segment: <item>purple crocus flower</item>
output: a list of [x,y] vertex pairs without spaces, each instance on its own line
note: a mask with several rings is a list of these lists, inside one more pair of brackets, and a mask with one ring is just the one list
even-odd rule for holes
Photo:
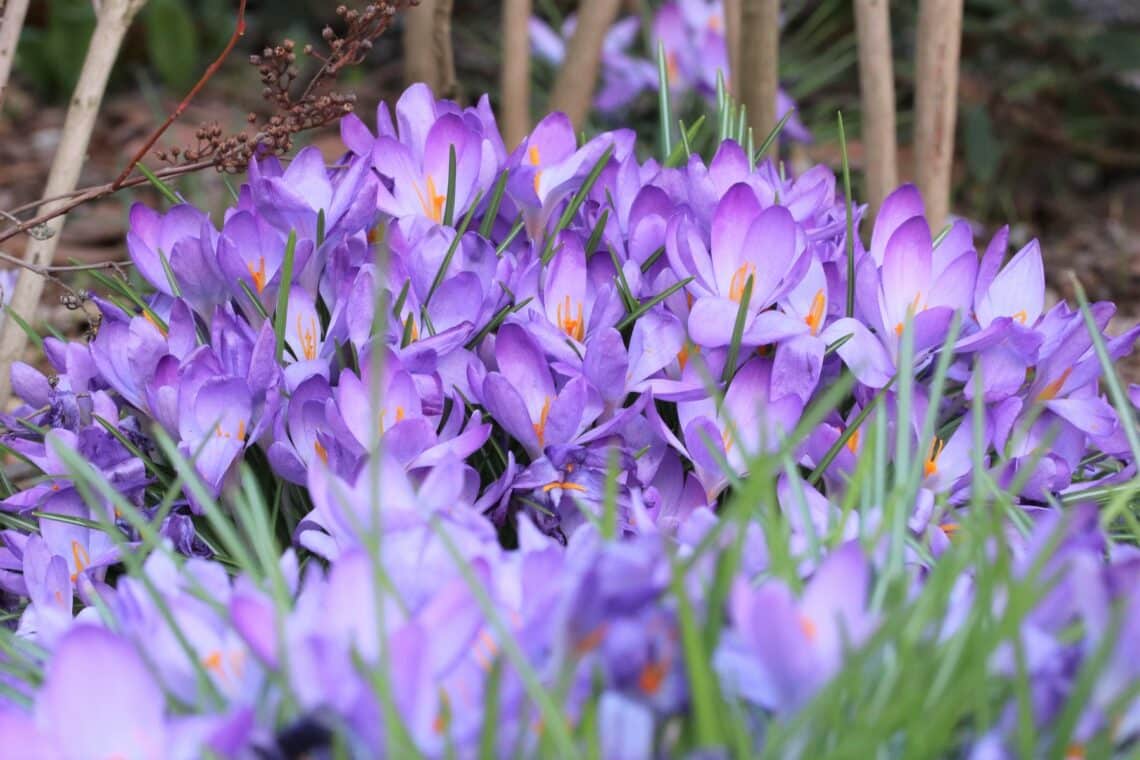
[[580,376],[569,381],[561,389],[557,389],[539,345],[520,324],[509,324],[500,329],[495,342],[495,355],[498,371],[487,373],[482,385],[483,403],[490,415],[520,443],[531,457],[538,457],[546,446],[567,443],[575,439],[601,413],[601,404],[596,392],[585,378]]
[[[913,321],[914,350],[918,362],[943,341],[955,311],[966,312],[972,305],[978,261],[967,232],[966,239],[951,233],[935,249],[926,220],[921,214],[921,199],[916,188],[907,185],[892,193],[884,203],[886,211],[877,218],[871,248],[858,267],[856,303],[864,321],[845,317],[833,323],[824,334],[829,342],[852,335],[837,351],[862,384],[876,388],[883,387],[894,373],[906,322]],[[917,209],[918,215],[900,218]]]
[[[134,647],[108,630],[91,625],[78,625],[62,638],[47,665],[43,687],[36,698],[35,717],[5,711],[0,721],[5,725],[5,747],[21,758],[118,758],[145,759],[198,757],[203,751],[234,752],[241,748],[233,743],[218,743],[209,726],[195,719],[172,720],[166,716],[165,696]],[[91,699],[90,686],[99,685],[99,699]]]
[[781,581],[770,580],[755,588],[742,578],[733,588],[729,606],[734,640],[717,652],[717,669],[721,676],[738,694],[767,708],[783,712],[792,712],[799,708],[830,678],[842,667],[843,653],[849,647],[858,647],[871,633],[874,621],[866,609],[871,570],[858,544],[849,543],[831,552],[808,582],[802,598],[798,600]]
[[686,288],[695,297],[688,323],[689,334],[697,345],[713,348],[728,346],[732,341],[733,330],[748,281],[753,282],[749,301],[743,305],[747,315],[740,345],[751,347],[777,342],[802,332],[802,323],[778,311],[767,311],[769,307],[782,298],[803,276],[810,260],[804,253],[802,234],[787,209],[778,205],[762,209],[753,189],[738,183],[728,191],[716,207],[711,224],[711,246],[707,247],[696,224],[684,215],[676,215],[670,223],[666,252],[675,271],[695,278]]
[[729,482],[725,464],[738,474],[745,474],[751,457],[778,449],[785,435],[795,426],[803,409],[803,403],[795,393],[779,394],[770,360],[751,359],[737,371],[724,394],[724,401],[720,408],[712,398],[678,402],[677,413],[683,436],[682,444],[655,415],[659,432],[680,453],[694,463],[695,474],[705,488],[707,499],[711,502]]

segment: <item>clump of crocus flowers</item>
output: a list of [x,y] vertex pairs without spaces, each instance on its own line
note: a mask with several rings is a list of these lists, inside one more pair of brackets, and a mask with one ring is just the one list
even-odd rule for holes
[[[713,105],[730,85],[732,75],[725,32],[725,5],[719,0],[667,0],[654,10],[643,42],[650,48],[647,55],[637,51],[642,18],[636,15],[624,17],[612,25],[606,35],[601,53],[601,86],[594,100],[594,108],[598,113],[617,118],[628,118],[628,110],[645,92],[658,92],[664,79],[672,97],[679,100],[694,97]],[[577,17],[570,14],[557,32],[539,17],[531,17],[529,24],[531,48],[535,56],[553,65],[561,65],[565,59],[566,43],[576,29]],[[784,89],[777,91],[777,117],[787,120],[780,135],[792,141],[806,143],[812,140],[811,134],[796,112],[796,103]]]
[[1136,660],[1129,654],[1139,621],[1136,548],[1109,535],[1129,515],[1136,435],[1128,396],[1106,400],[1102,369],[1129,350],[1139,331],[1105,337],[1111,304],[1045,306],[1041,253],[1034,242],[1009,257],[1003,229],[980,251],[966,222],[931,231],[915,188],[903,186],[882,204],[866,247],[853,235],[864,211],[837,196],[835,174],[821,166],[794,177],[726,139],[711,157],[638,158],[632,132],[606,132],[580,144],[567,118],[553,113],[508,152],[486,99],[466,110],[414,85],[370,127],[353,115],[341,123],[346,155],[328,167],[315,149],[257,162],[221,220],[188,205],[132,209],[128,248],[149,295],[108,280],[98,335],[88,343],[43,339],[49,374],[19,363],[12,383],[25,404],[4,418],[3,450],[42,473],[19,487],[4,479],[0,539],[0,733],[18,757],[545,756],[660,757],[715,747],[809,757],[860,722],[823,721],[824,705],[871,710],[871,692],[900,672],[950,701],[957,663],[987,684],[985,721],[947,711],[949,748],[983,757],[1015,755],[1030,732],[1070,748],[1123,745],[1140,732]]

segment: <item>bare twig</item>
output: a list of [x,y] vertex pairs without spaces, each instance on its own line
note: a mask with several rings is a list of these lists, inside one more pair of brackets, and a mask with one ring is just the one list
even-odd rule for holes
[[234,31],[222,52],[207,68],[203,75],[176,108],[136,153],[121,173],[112,184],[112,189],[119,189],[135,168],[172,124],[181,116],[194,98],[217,71],[233,49],[240,38],[244,35],[246,28],[245,12],[247,0],[240,0],[237,12],[237,19]]
[[950,210],[951,175],[955,132],[963,0],[921,0],[919,6],[915,79],[917,83],[915,125],[915,144],[916,176],[925,201],[927,217],[933,229],[941,229]]
[[[55,195],[74,189],[80,173],[108,78],[123,39],[132,20],[146,0],[105,0],[98,17],[85,60],[65,121],[58,150],[54,158],[44,195]],[[10,368],[13,362],[22,356],[27,337],[14,319],[7,319],[0,328],[0,409],[6,405],[10,387]],[[26,267],[20,273],[9,307],[15,313],[30,316],[38,304],[44,284],[44,276]],[[49,223],[53,236],[29,241],[22,263],[35,267],[50,266],[63,224],[63,217],[57,217]],[[45,204],[42,214],[52,212],[54,204]]]
[[779,0],[742,0],[740,42],[741,71],[738,77],[740,97],[747,109],[748,123],[757,142],[763,140],[776,125],[776,97],[778,85],[779,38]]
[[898,184],[895,101],[890,24],[889,0],[855,0],[855,10],[863,115],[863,134],[868,201],[873,212],[877,211],[884,198]]
[[[51,194],[39,201],[40,211],[35,217],[19,223],[0,232],[0,243],[20,234],[28,233],[47,224],[53,220],[79,206],[111,195],[118,190],[145,184],[150,180],[144,177],[131,177],[116,189],[113,182],[93,186],[76,191]],[[195,172],[215,165],[214,159],[207,159],[195,163],[164,168],[154,173],[159,179],[167,179]],[[13,210],[18,211],[28,208],[30,203]]]
[[504,0],[502,21],[503,31],[503,53],[501,91],[502,109],[502,126],[508,149],[512,149],[520,143],[530,129],[530,76],[529,21],[532,11],[532,0]]
[[0,13],[2,17],[0,21],[0,106],[3,102],[6,88],[21,31],[29,4],[29,0],[11,0],[7,3],[0,2]]
[[605,35],[617,17],[621,0],[583,0],[580,5],[576,28],[567,46],[565,58],[556,78],[549,104],[549,110],[566,112],[575,128],[580,128],[588,115],[598,78],[601,56]]

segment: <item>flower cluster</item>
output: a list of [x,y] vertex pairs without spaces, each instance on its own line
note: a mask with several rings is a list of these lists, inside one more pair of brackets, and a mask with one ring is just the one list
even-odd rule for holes
[[[670,0],[657,7],[651,22],[649,38],[655,54],[659,46],[664,56],[665,75],[673,98],[693,93],[710,103],[716,103],[719,76],[726,88],[730,83],[731,73],[725,29],[723,1],[719,0]],[[632,52],[641,26],[641,18],[631,15],[616,22],[606,35],[602,52],[602,83],[593,103],[598,112],[605,114],[620,114],[645,91],[656,91],[661,86],[657,63]],[[532,17],[529,25],[532,50],[535,55],[555,65],[561,65],[565,56],[566,43],[576,27],[576,17],[568,16],[558,33],[538,17]],[[781,134],[794,142],[811,142],[811,134],[795,112],[796,104],[783,89],[777,93],[777,118],[789,117]]]
[[[4,448],[43,473],[0,502],[0,600],[18,628],[0,651],[0,727],[21,756],[275,756],[341,750],[355,756],[475,756],[481,741],[491,754],[570,755],[586,740],[605,757],[650,757],[705,743],[717,719],[702,707],[714,692],[760,743],[780,738],[766,728],[806,707],[846,668],[871,667],[853,652],[882,651],[883,593],[918,601],[946,589],[944,617],[910,637],[959,657],[976,617],[1015,629],[981,666],[1011,684],[1028,673],[1031,705],[1007,696],[991,722],[963,729],[977,752],[1015,752],[1025,714],[1045,733],[1077,692],[1086,700],[1071,741],[1137,735],[1136,668],[1126,646],[1139,622],[1135,550],[1106,544],[1093,509],[1061,511],[1057,503],[1089,502],[1135,476],[1128,429],[1100,392],[1098,350],[1123,356],[1139,332],[1103,339],[1111,305],[1045,307],[1041,255],[1034,242],[1006,261],[1007,233],[1001,230],[980,255],[965,222],[932,235],[913,186],[891,194],[876,218],[869,248],[846,231],[863,213],[836,196],[835,175],[823,166],[792,178],[726,140],[708,162],[694,154],[675,167],[636,157],[632,132],[606,132],[580,145],[567,118],[554,113],[508,154],[486,99],[465,110],[415,85],[370,129],[354,115],[341,122],[347,153],[330,169],[315,149],[257,162],[219,225],[193,206],[131,210],[130,256],[154,295],[108,294],[98,335],[88,344],[44,339],[51,376],[19,363],[12,382],[25,404],[5,419]],[[991,561],[1007,570],[1003,583],[1042,589],[1030,610],[978,576]],[[1080,693],[1083,666],[1107,656],[1109,676]],[[977,540],[994,519],[1000,541]]]

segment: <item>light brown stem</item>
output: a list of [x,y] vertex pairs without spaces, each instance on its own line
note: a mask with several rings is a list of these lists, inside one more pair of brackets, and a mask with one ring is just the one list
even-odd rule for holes
[[403,15],[404,23],[403,38],[405,69],[405,84],[424,82],[437,94],[442,83],[442,77],[437,65],[438,61],[435,52],[435,13],[437,0],[421,0],[418,4],[409,7]]
[[954,146],[963,2],[959,0],[920,0],[919,8],[915,80],[917,84],[915,115],[915,144],[916,176],[925,201],[928,220],[933,230],[937,231],[944,225],[950,210],[951,175]]
[[895,99],[889,5],[888,0],[855,0],[855,11],[863,116],[863,134],[867,199],[874,214],[886,196],[898,184]]
[[615,20],[622,0],[583,0],[580,5],[576,29],[567,46],[565,58],[556,78],[549,104],[549,110],[566,112],[576,129],[582,128],[590,109],[600,69],[601,56],[605,35]]
[[741,65],[740,52],[741,18],[742,13],[741,0],[724,0],[724,28],[728,61],[728,71],[723,72],[729,93],[735,98],[739,98],[739,74]]
[[[75,189],[84,160],[109,75],[131,21],[144,4],[146,0],[104,0],[65,120],[58,149],[54,157],[44,195],[54,196]],[[7,319],[0,327],[0,409],[5,408],[10,389],[10,370],[12,363],[23,355],[27,337],[14,319]],[[9,308],[30,322],[40,299],[45,281],[43,276],[25,267],[20,273]],[[47,223],[51,237],[29,240],[24,256],[24,263],[41,267],[51,264],[64,221],[62,215]],[[48,203],[40,210],[42,214],[51,212],[54,204]]]
[[3,16],[0,20],[0,106],[2,106],[11,69],[21,31],[29,4],[29,0],[11,0],[6,3],[0,2],[0,12]]
[[779,0],[742,0],[741,15],[740,50],[741,62],[739,80],[741,102],[747,107],[749,125],[756,143],[763,141],[776,124],[776,96],[778,84],[779,38]]
[[508,151],[517,146],[530,130],[530,59],[528,22],[532,11],[532,0],[504,0],[502,21],[503,31],[503,56],[501,78],[501,102],[502,127]]

